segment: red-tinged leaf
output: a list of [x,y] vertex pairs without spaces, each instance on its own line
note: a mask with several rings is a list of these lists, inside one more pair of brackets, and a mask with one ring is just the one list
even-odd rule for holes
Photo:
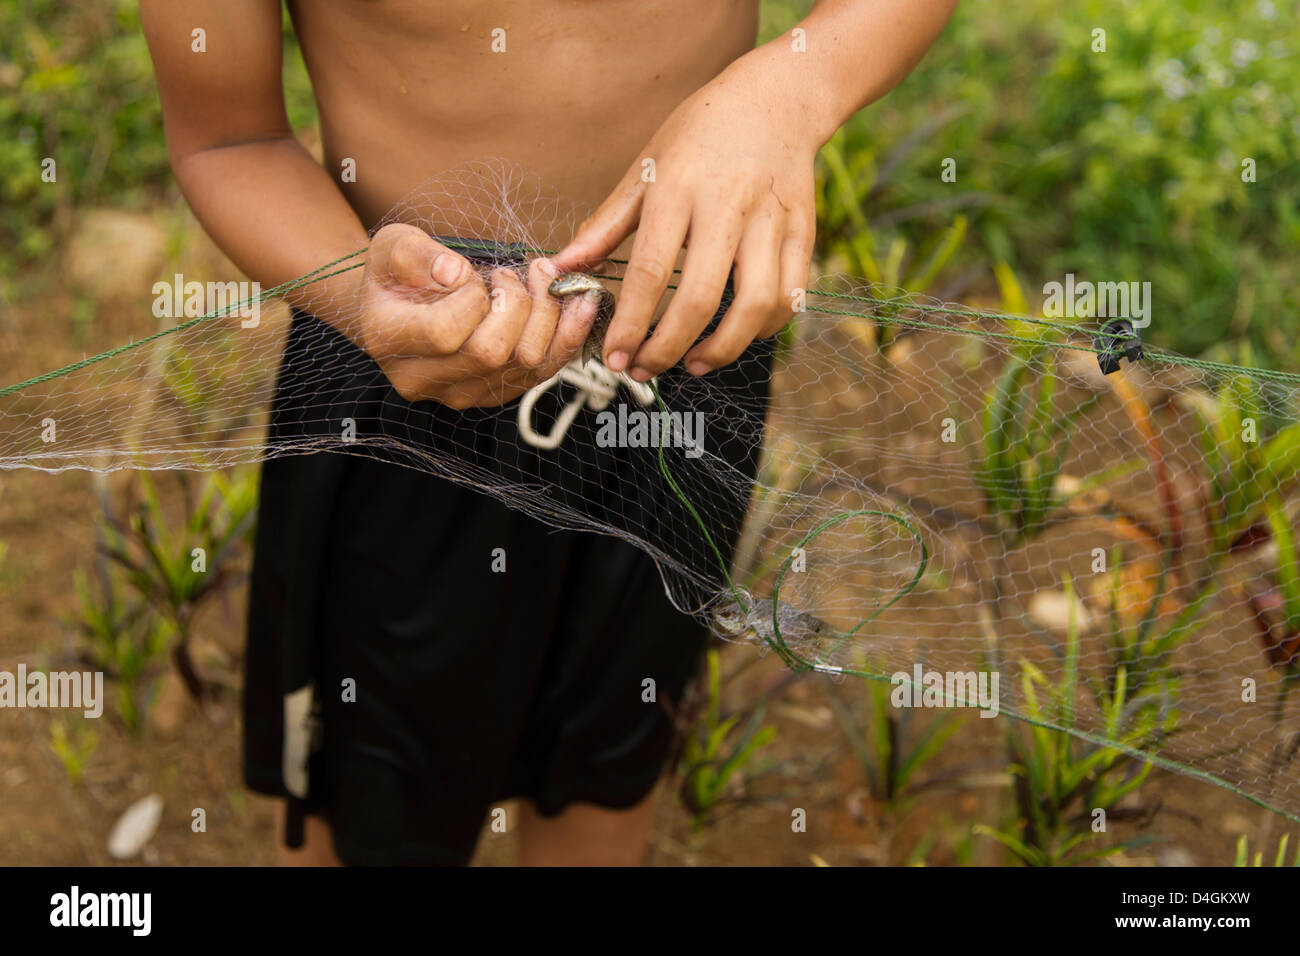
[[1288,633],[1282,623],[1283,597],[1278,589],[1271,588],[1249,595],[1248,601],[1262,646],[1271,666],[1278,668],[1286,668],[1300,663],[1300,631]]
[[1269,541],[1271,537],[1267,522],[1263,521],[1257,521],[1249,527],[1231,543],[1229,551],[1233,554],[1247,552]]

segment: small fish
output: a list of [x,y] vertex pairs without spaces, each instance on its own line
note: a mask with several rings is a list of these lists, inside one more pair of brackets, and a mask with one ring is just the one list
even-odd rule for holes
[[600,361],[603,351],[604,336],[614,315],[615,301],[613,295],[593,276],[583,273],[564,273],[552,281],[548,288],[550,294],[562,299],[591,292],[598,293],[597,313],[590,332],[584,344],[582,354],[584,361]]
[[[713,620],[716,631],[723,639],[735,641],[747,640],[773,644],[776,640],[776,630],[773,624],[773,601],[769,599],[750,600],[747,614],[734,599],[714,612]],[[781,640],[788,646],[796,646],[834,635],[834,630],[818,617],[785,604],[777,606],[776,616],[780,629]]]

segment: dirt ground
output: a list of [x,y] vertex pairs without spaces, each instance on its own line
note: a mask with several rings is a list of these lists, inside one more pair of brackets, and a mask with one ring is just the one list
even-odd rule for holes
[[[263,865],[273,863],[276,802],[245,790],[240,775],[238,696],[230,675],[238,672],[241,614],[212,613],[200,626],[204,677],[226,676],[219,697],[201,714],[172,673],[165,673],[144,731],[135,738],[111,717],[94,722],[102,735],[79,783],[72,783],[51,747],[52,726],[63,717],[49,710],[6,710],[0,742],[0,864],[111,865],[105,842],[116,818],[135,801],[153,792],[164,798],[163,823],[138,862],[153,865]],[[697,830],[675,794],[663,793],[649,860],[654,865],[899,865],[916,862],[916,850],[929,866],[957,863],[974,821],[997,821],[1005,806],[1006,776],[1001,766],[1000,721],[969,720],[927,773],[934,777],[959,767],[964,774],[929,793],[894,819],[868,796],[863,772],[831,712],[822,675],[796,681],[771,708],[769,719],[779,730],[769,758],[776,765],[737,803],[723,807],[717,820]],[[0,668],[72,666],[70,629],[60,619],[70,604],[70,569],[90,553],[84,475],[47,476],[7,475],[2,500],[32,502],[26,518],[5,506],[0,537],[33,559],[8,570],[0,605]],[[1110,865],[1224,865],[1231,862],[1237,836],[1247,834],[1253,848],[1274,845],[1282,830],[1276,816],[1211,785],[1159,773],[1143,790],[1144,799],[1160,801],[1161,809],[1149,827],[1116,827],[1119,838],[1145,832],[1164,837],[1139,852],[1110,858]],[[724,696],[737,704],[760,687],[784,679],[786,670],[771,654],[728,685]],[[513,836],[485,828],[475,862],[479,865],[510,865],[514,859]],[[999,866],[1005,854],[988,839],[976,838],[967,862]],[[735,646],[726,652],[727,669],[740,666],[753,650]],[[190,830],[195,807],[206,812],[206,833]],[[806,833],[791,827],[795,808],[806,810]],[[860,697],[860,688],[848,681],[837,687],[850,701]],[[23,549],[24,539],[42,545]]]
[[[68,718],[51,710],[0,710],[0,864],[113,864],[105,843],[116,818],[132,803],[153,792],[164,798],[162,825],[136,862],[151,865],[260,865],[273,863],[276,802],[246,791],[240,777],[238,693],[242,650],[244,589],[233,586],[196,620],[196,660],[214,695],[201,712],[170,668],[156,674],[156,699],[138,736],[113,717],[65,725],[93,724],[100,737],[79,781],[73,782],[52,746],[56,725]],[[779,729],[763,775],[722,807],[717,819],[698,829],[673,792],[663,794],[650,857],[654,865],[802,865],[1003,864],[1007,854],[990,839],[969,835],[972,822],[998,823],[1008,808],[1001,721],[970,719],[923,775],[951,779],[928,790],[904,811],[890,815],[869,795],[863,771],[832,710],[825,676],[811,674],[789,684],[769,709],[768,720]],[[79,669],[78,642],[70,619],[76,605],[73,571],[92,572],[95,564],[96,479],[84,472],[46,473],[0,471],[0,668]],[[1115,824],[1115,840],[1146,834],[1161,837],[1138,851],[1109,858],[1108,865],[1227,865],[1240,835],[1248,836],[1252,850],[1272,847],[1285,830],[1282,819],[1220,788],[1186,777],[1157,772],[1140,794],[1159,810],[1147,824]],[[47,288],[0,319],[0,354],[5,355],[5,384],[153,331],[147,298],[77,293],[75,284],[51,294]],[[166,247],[185,249],[183,261],[169,260],[164,275],[176,268],[222,270],[225,264],[182,214],[158,213],[118,227],[136,230],[142,241],[110,243],[118,256],[112,263],[76,262],[88,284],[119,282],[121,290],[133,289],[129,275],[159,270]],[[786,669],[770,654],[725,685],[724,702],[735,707],[786,677]],[[475,863],[504,866],[514,861],[513,836],[485,829]],[[757,653],[749,646],[726,646],[724,670],[740,669]],[[864,688],[850,681],[835,686],[850,706],[864,707]],[[191,831],[196,808],[206,811],[206,832]],[[109,495],[118,495],[129,474],[108,478]],[[796,810],[806,810],[806,833],[791,825]]]

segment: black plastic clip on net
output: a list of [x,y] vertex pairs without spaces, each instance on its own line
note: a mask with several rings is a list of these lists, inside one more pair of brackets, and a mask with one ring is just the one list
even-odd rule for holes
[[1143,346],[1139,333],[1128,319],[1116,318],[1109,321],[1101,328],[1094,341],[1099,367],[1104,376],[1119,370],[1121,357],[1127,358],[1130,363],[1135,362],[1143,357]]

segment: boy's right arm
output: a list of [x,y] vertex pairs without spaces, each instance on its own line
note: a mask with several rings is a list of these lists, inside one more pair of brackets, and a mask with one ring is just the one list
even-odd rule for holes
[[[575,297],[562,306],[545,292],[555,270],[545,259],[531,263],[527,286],[508,269],[493,273],[490,290],[465,259],[411,225],[390,224],[371,238],[329,175],[294,138],[285,110],[281,82],[282,25],[280,0],[141,0],[141,15],[159,86],[171,165],[186,199],[210,236],[245,273],[266,286],[278,285],[367,246],[366,266],[287,293],[286,300],[339,329],[374,358],[400,394],[408,400],[433,399],[458,408],[501,404],[553,374],[580,350],[596,314],[594,304]],[[194,52],[192,32],[202,24],[207,52]]]

